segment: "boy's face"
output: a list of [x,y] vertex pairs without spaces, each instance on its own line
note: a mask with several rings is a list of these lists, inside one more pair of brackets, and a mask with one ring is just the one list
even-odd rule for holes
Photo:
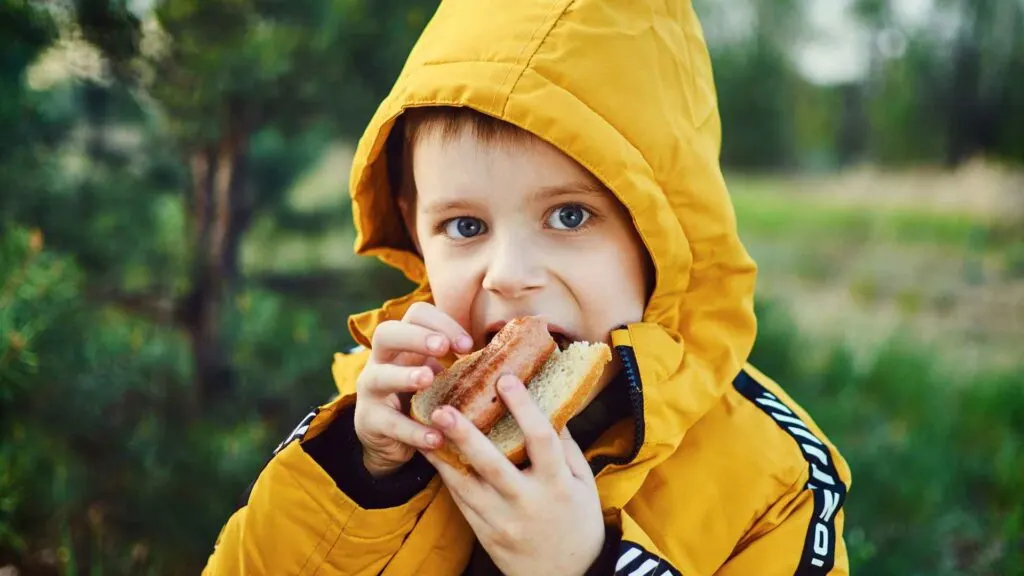
[[[405,220],[410,224],[425,263],[435,305],[468,329],[477,347],[483,346],[504,323],[520,315],[539,315],[548,320],[551,331],[574,340],[607,341],[611,329],[642,319],[646,298],[645,267],[648,257],[625,208],[588,172],[558,149],[535,137],[516,143],[479,141],[470,130],[462,130],[453,138],[444,138],[435,130],[421,136],[414,147],[413,173],[417,191],[414,209],[403,204]],[[599,390],[614,373],[607,369]]]

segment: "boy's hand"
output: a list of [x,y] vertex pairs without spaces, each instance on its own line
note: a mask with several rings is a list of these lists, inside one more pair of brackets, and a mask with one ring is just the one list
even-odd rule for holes
[[424,455],[437,469],[461,511],[497,567],[507,575],[564,574],[584,574],[597,558],[603,546],[605,531],[600,502],[594,478],[583,453],[565,430],[560,436],[531,398],[522,383],[512,375],[505,375],[498,384],[499,392],[524,433],[531,467],[521,472],[471,422],[450,406],[439,408],[432,416],[433,423],[442,429],[448,442],[454,442],[476,473],[467,476],[428,452]]
[[446,355],[451,347],[460,352],[469,352],[473,341],[457,322],[430,304],[418,303],[411,306],[401,321],[382,322],[374,332],[371,354],[357,381],[354,421],[356,435],[363,446],[364,465],[371,474],[378,477],[392,472],[411,459],[417,449],[428,450],[439,447],[444,439],[437,431],[416,422],[403,413],[401,396],[429,387],[442,367],[436,359]]

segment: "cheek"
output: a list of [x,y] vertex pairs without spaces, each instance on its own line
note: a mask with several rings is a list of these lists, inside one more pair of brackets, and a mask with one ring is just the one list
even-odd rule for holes
[[646,257],[646,252],[638,250],[629,237],[612,236],[590,250],[578,250],[567,264],[568,273],[585,317],[593,321],[594,328],[601,331],[625,324],[642,320],[646,299],[644,262]]
[[584,282],[592,286],[592,290],[605,294],[616,294],[627,297],[631,300],[643,300],[645,280],[644,263],[645,252],[639,253],[632,243],[614,237],[606,239],[588,248],[571,251],[566,261],[567,269],[577,283]]
[[473,300],[479,284],[470,270],[464,263],[455,258],[446,257],[431,250],[429,243],[424,245],[423,254],[435,306],[441,311],[454,319],[465,328],[470,329],[471,308]]

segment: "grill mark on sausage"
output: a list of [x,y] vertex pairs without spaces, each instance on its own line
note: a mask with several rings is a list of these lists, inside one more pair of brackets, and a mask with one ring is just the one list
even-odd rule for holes
[[547,330],[546,322],[535,315],[516,319],[508,323],[479,354],[467,359],[467,365],[463,368],[460,379],[447,392],[441,403],[450,405],[465,415],[482,433],[487,434],[508,411],[506,406],[501,402],[496,389],[497,380],[502,374],[513,373],[527,386],[558,346]]

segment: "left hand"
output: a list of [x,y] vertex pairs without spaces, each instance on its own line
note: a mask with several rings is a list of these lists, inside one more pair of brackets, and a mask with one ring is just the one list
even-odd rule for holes
[[504,375],[498,384],[499,393],[523,432],[531,466],[522,472],[463,415],[449,405],[439,408],[432,416],[433,424],[441,429],[448,442],[453,442],[476,473],[466,475],[440,460],[429,451],[422,452],[434,466],[483,547],[500,570],[506,575],[571,574],[583,575],[597,558],[604,544],[605,531],[601,507],[594,477],[581,450],[566,430],[559,434],[529,395],[525,387],[514,375]]

